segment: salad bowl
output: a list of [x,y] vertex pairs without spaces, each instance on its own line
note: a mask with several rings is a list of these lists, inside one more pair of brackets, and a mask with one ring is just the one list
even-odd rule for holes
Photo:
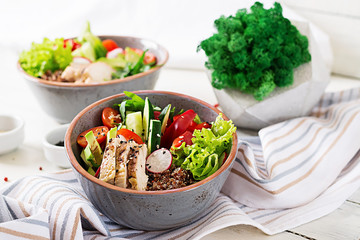
[[[232,136],[231,143],[229,147],[228,156],[219,169],[211,175],[204,179],[187,186],[175,189],[154,191],[142,191],[126,188],[122,188],[105,182],[94,176],[84,169],[82,162],[81,153],[82,149],[77,143],[77,137],[85,130],[98,126],[102,124],[101,115],[104,108],[111,107],[127,98],[125,94],[118,94],[98,101],[83,109],[74,119],[71,123],[65,136],[65,146],[68,158],[72,168],[77,178],[88,198],[98,210],[112,220],[123,226],[135,229],[146,230],[156,230],[167,229],[187,224],[198,219],[201,215],[214,201],[218,195],[229,174],[237,153],[237,137],[235,132]],[[211,105],[193,97],[171,92],[146,90],[132,92],[144,99],[146,96],[153,104],[162,108],[169,104],[177,108],[186,110],[190,109],[194,110],[203,121],[210,122],[214,122],[221,112],[216,108]],[[224,120],[229,120],[224,114],[222,116]]]
[[168,60],[168,51],[160,45],[152,41],[141,38],[126,36],[120,36],[106,35],[98,37],[102,40],[111,38],[119,47],[123,48],[128,47],[147,50],[156,56],[157,61],[155,66],[148,70],[137,74],[120,79],[115,79],[106,81],[89,83],[71,83],[65,82],[49,81],[29,75],[21,66],[19,61],[18,65],[18,69],[20,73],[26,81],[41,107],[47,114],[61,124],[68,123],[85,107],[94,102],[101,99],[121,92],[125,90],[132,91],[142,89],[149,90],[153,89],[158,79],[161,70]]

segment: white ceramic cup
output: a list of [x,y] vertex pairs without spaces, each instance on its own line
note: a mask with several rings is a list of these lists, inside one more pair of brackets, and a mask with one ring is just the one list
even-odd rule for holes
[[22,144],[24,140],[24,121],[18,116],[7,115],[3,114],[5,115],[0,115],[0,154],[4,154],[10,152],[14,150]]
[[43,148],[45,156],[48,161],[52,162],[56,165],[63,168],[68,168],[70,167],[70,163],[66,155],[65,147],[63,146],[59,146],[55,145],[60,142],[64,142],[65,134],[69,124],[64,124],[66,125],[61,125],[56,127],[50,131],[46,134],[43,140]]

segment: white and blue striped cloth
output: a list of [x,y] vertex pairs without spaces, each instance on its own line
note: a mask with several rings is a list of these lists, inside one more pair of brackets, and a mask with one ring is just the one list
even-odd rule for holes
[[258,137],[240,139],[237,158],[231,173],[219,197],[199,220],[189,225],[170,230],[148,232],[128,229],[112,222],[96,210],[88,200],[71,170],[40,176],[25,177],[7,186],[0,190],[0,239],[109,239],[113,237],[119,239],[198,239],[212,232],[225,227],[240,224],[253,225],[268,234],[275,234],[321,217],[335,210],[353,193],[360,187],[360,88],[325,94],[310,116],[286,121],[261,130]]

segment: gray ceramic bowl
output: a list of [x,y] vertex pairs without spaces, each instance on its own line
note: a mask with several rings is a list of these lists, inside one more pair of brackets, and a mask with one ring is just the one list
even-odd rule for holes
[[[111,106],[116,103],[120,103],[125,97],[123,93],[100,100],[86,108],[77,115],[71,123],[65,137],[65,148],[73,169],[83,189],[90,200],[98,210],[114,221],[120,224],[131,228],[145,230],[157,230],[175,227],[189,223],[193,221],[213,203],[229,174],[237,152],[237,137],[234,133],[232,148],[228,158],[219,170],[209,177],[192,185],[179,189],[159,191],[140,191],[121,188],[104,182],[90,175],[80,164],[80,156],[81,148],[77,145],[76,140],[77,136],[83,131],[95,126],[101,125],[101,113],[103,108]],[[178,109],[192,109],[199,114],[200,118],[204,121],[214,121],[220,112],[212,106],[202,101],[189,96],[175,93],[159,91],[139,91],[135,93],[144,98],[148,96],[151,102],[156,105],[163,107],[170,103]],[[225,115],[223,119],[228,119]]]
[[19,63],[18,68],[25,79],[38,101],[43,110],[50,116],[60,123],[69,123],[83,108],[96,101],[109,96],[123,92],[125,90],[130,91],[143,89],[148,90],[153,89],[158,79],[160,71],[168,59],[168,53],[166,49],[158,44],[149,40],[139,38],[123,36],[98,36],[102,39],[113,39],[119,46],[124,48],[127,46],[142,49],[147,49],[157,57],[157,67],[143,73],[128,77],[100,83],[92,84],[79,84],[71,83],[51,82],[34,77],[28,74],[22,69]]

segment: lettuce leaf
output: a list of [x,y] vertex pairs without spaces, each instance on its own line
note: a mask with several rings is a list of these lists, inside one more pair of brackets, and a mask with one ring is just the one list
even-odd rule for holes
[[170,150],[173,155],[173,162],[176,166],[180,166],[186,170],[190,170],[195,180],[201,180],[211,175],[220,168],[222,163],[220,159],[221,154],[226,151],[229,151],[232,145],[232,137],[236,129],[231,120],[229,121],[225,121],[220,114],[212,125],[211,129],[194,130],[192,141],[194,145],[186,146],[184,142],[179,148],[173,148]]
[[90,23],[87,21],[84,28],[82,33],[81,33],[77,39],[79,42],[83,44],[83,45],[81,48],[84,46],[84,43],[89,43],[89,44],[91,47],[95,56],[95,60],[104,57],[106,57],[107,50],[102,43],[102,42],[99,37],[95,36],[91,31],[90,27]]
[[64,49],[64,38],[59,38],[52,41],[47,38],[44,38],[42,43],[37,43],[33,42],[31,48],[27,51],[23,51],[20,55],[19,61],[22,68],[29,74],[35,77],[41,77],[45,72],[49,70],[52,72],[65,69],[72,61],[71,48],[72,48],[68,43]]

